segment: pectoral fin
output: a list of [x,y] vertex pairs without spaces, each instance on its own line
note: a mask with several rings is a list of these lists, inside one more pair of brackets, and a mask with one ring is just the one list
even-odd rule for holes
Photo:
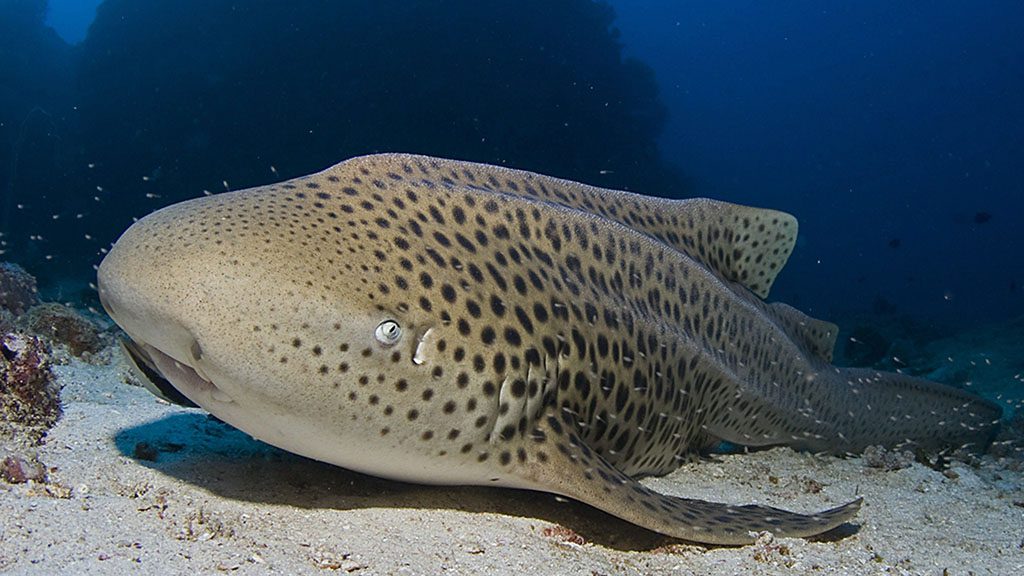
[[766,531],[785,537],[808,537],[828,531],[852,519],[860,508],[861,499],[815,514],[805,515],[765,506],[753,505],[738,506],[664,495],[650,489],[616,469],[582,442],[571,423],[549,413],[535,431],[524,440],[534,452],[541,446],[546,457],[531,460],[524,471],[529,481],[540,489],[564,495],[583,502],[635,524],[666,535],[691,541],[720,545],[738,545],[754,542],[753,532]]

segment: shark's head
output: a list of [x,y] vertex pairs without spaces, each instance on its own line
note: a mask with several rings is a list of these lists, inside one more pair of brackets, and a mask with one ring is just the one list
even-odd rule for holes
[[392,449],[407,457],[409,438],[447,432],[444,395],[437,380],[437,336],[445,331],[430,308],[417,305],[413,294],[393,286],[398,276],[419,283],[419,276],[400,269],[407,260],[395,256],[394,233],[385,234],[388,224],[366,221],[370,209],[386,210],[385,199],[378,194],[346,192],[328,172],[274,186],[196,199],[166,208],[139,220],[122,235],[98,268],[98,287],[103,307],[130,338],[129,351],[149,377],[225,421],[268,443],[311,457],[381,475],[415,479],[416,475],[381,467],[382,455]]

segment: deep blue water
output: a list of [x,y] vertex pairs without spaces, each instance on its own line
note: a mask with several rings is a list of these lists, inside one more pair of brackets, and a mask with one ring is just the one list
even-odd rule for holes
[[46,18],[46,24],[50,26],[67,42],[73,44],[81,42],[85,37],[89,27],[95,16],[95,9],[103,0],[50,0],[48,12]]
[[619,26],[623,29],[627,52],[653,65],[672,118],[661,141],[663,151],[693,179],[697,193],[790,210],[800,218],[802,242],[779,282],[777,297],[814,309],[870,306],[881,296],[902,310],[966,323],[1024,312],[1024,232],[1017,222],[1024,213],[1024,3],[1012,0],[911,2],[731,1],[618,0]]
[[[44,20],[63,40],[41,28],[31,39],[5,48],[0,65],[15,63],[18,73],[0,76],[1,175],[5,184],[5,258],[23,262],[56,295],[87,282],[98,253],[133,217],[208,189],[238,188],[309,172],[354,154],[393,149],[495,162],[657,195],[707,196],[791,211],[801,220],[801,240],[773,295],[825,319],[856,311],[913,313],[927,322],[968,325],[1024,314],[1024,233],[1018,223],[1024,212],[1024,4],[1014,0],[890,2],[616,0],[612,2],[622,55],[644,65],[624,68],[599,13],[582,2],[322,2],[267,2],[265,10],[223,1],[108,0],[91,30],[96,0],[51,0]],[[329,22],[350,20],[336,6],[367,6],[396,17],[387,27],[368,17],[366,34],[330,34]],[[446,43],[416,37],[439,26]],[[7,12],[44,1],[8,0]]]

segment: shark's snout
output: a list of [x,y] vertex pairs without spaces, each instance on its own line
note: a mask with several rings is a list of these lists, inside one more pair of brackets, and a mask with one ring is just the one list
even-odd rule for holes
[[122,236],[100,264],[98,272],[98,292],[102,306],[127,335],[123,348],[138,377],[152,392],[177,404],[207,406],[213,402],[231,402],[230,397],[212,383],[203,362],[203,346],[200,339],[201,325],[197,320],[201,317],[202,279],[192,265],[195,260],[183,251],[184,243],[159,238],[161,231],[166,229],[158,212],[153,222],[148,217],[136,223]]
[[153,346],[180,360],[188,360],[182,353],[195,338],[186,326],[180,312],[171,306],[172,300],[180,298],[172,295],[177,291],[174,285],[170,285],[154,263],[146,258],[141,248],[133,243],[127,234],[115,246],[102,262],[98,272],[98,291],[100,300],[107,313],[136,343]]

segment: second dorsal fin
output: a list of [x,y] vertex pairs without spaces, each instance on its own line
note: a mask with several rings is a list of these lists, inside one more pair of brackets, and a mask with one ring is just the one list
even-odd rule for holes
[[831,363],[839,327],[833,323],[813,318],[794,308],[784,303],[776,302],[769,305],[772,315],[776,321],[791,338],[803,346],[811,354],[826,361]]

